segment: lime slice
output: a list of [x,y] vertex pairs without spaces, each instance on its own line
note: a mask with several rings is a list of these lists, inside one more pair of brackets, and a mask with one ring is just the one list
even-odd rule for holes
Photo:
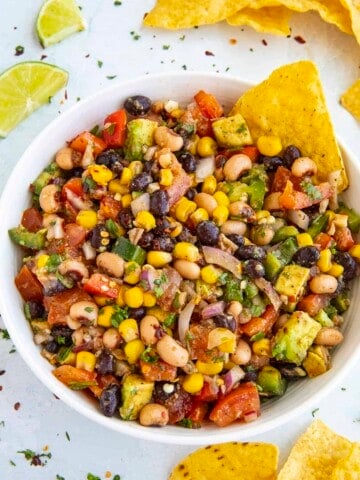
[[23,62],[17,64],[3,72],[0,76],[0,136],[5,137],[20,122],[38,108],[49,101],[49,98],[53,96],[57,91],[66,85],[68,78],[67,72],[55,66],[41,62]]
[[74,0],[46,0],[42,6],[37,18],[36,28],[39,39],[44,48],[61,41],[72,34],[84,30],[86,25],[79,9]]

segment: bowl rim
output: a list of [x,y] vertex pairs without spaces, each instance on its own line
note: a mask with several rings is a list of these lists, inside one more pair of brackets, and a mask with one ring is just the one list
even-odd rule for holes
[[[336,373],[335,377],[307,399],[296,405],[288,412],[262,423],[240,424],[237,431],[218,428],[216,433],[202,433],[197,431],[196,435],[191,435],[191,430],[185,429],[179,429],[179,433],[171,433],[164,429],[153,429],[146,427],[136,428],[132,427],[133,422],[129,422],[103,416],[100,412],[96,412],[75,401],[69,393],[68,388],[51,375],[44,376],[43,372],[37,369],[37,364],[43,359],[36,348],[38,359],[33,355],[31,348],[24,349],[22,341],[17,330],[10,320],[11,316],[7,296],[3,294],[0,297],[0,309],[4,323],[10,334],[11,338],[22,358],[38,379],[52,392],[66,404],[78,413],[102,426],[124,434],[144,440],[149,440],[154,442],[184,445],[199,445],[214,442],[218,443],[238,439],[244,439],[267,432],[272,429],[283,425],[298,416],[324,397],[339,384],[349,368],[353,367],[360,357],[360,345],[347,361],[346,365],[342,365]],[[130,87],[137,82],[164,80],[171,81],[172,78],[187,80],[191,78],[224,80],[239,84],[239,89],[247,89],[255,85],[237,76],[198,71],[200,72],[169,72],[145,75],[119,82],[96,92],[75,104],[52,121],[31,141],[17,162],[6,183],[0,199],[0,213],[9,208],[8,200],[11,196],[18,177],[26,166],[25,161],[29,154],[42,140],[47,138],[48,133],[81,110],[86,106],[98,101],[103,97]],[[337,138],[342,150],[351,161],[352,167],[360,174],[360,168],[354,160],[356,155],[346,147],[338,136]],[[8,284],[0,275],[0,288],[4,293]]]

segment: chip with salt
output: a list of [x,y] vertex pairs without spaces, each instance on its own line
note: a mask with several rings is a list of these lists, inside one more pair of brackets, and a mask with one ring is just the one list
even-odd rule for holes
[[333,472],[338,462],[350,455],[352,447],[352,443],[347,439],[337,434],[328,427],[320,420],[315,420],[305,432],[299,438],[293,447],[288,458],[278,476],[278,480],[297,480],[301,479],[312,480],[330,480]]
[[311,61],[302,61],[283,66],[274,71],[265,81],[245,92],[238,100],[229,115],[241,113],[249,127],[252,138],[256,141],[261,135],[272,135],[280,137],[283,147],[294,144],[299,148],[303,156],[308,156],[316,162],[318,170],[317,177],[319,181],[327,181],[330,173],[340,171],[338,183],[338,192],[343,191],[348,185],[348,180],[326,103],[320,79],[316,66]]
[[232,26],[246,25],[255,29],[256,31],[286,36],[291,33],[289,22],[292,11],[282,6],[278,6],[276,7],[266,7],[257,9],[249,8],[244,8],[231,17],[227,18],[227,22]]
[[360,78],[341,96],[341,104],[355,117],[360,121]]
[[332,473],[331,480],[360,480],[360,443],[353,443],[351,450],[347,457],[340,460],[335,467]]
[[278,449],[276,445],[265,443],[245,443],[231,442],[204,447],[197,450],[186,457],[174,468],[170,475],[168,480],[217,480],[221,479],[232,480],[276,480],[278,457]]

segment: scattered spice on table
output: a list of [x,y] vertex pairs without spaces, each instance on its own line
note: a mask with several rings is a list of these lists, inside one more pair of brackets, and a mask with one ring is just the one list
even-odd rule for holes
[[179,40],[184,41],[186,36],[185,35],[181,35],[183,36],[179,37]]
[[0,328],[0,334],[2,338],[2,339],[9,340],[10,338],[10,336],[7,330],[8,329],[4,329]]
[[89,52],[86,56],[85,54],[85,58],[89,58],[90,56]]
[[47,459],[51,459],[52,455],[49,451],[49,453],[38,453],[38,454],[33,451],[29,449],[18,451],[16,452],[24,455],[25,459],[29,461],[31,466],[43,466],[47,464]]
[[0,370],[0,376],[5,374],[7,372],[4,370]]
[[206,56],[215,56],[213,52],[206,50],[205,53]]
[[103,61],[99,60],[97,60],[97,64],[99,68],[102,68],[103,65]]
[[135,41],[140,39],[142,37],[139,34],[134,31],[131,31],[130,34]]
[[70,441],[70,436],[68,432],[66,430],[65,435],[68,441]]
[[22,45],[18,45],[17,47],[16,45],[15,52],[15,56],[19,56],[23,54],[25,50],[23,46]]
[[264,39],[262,39],[262,44],[265,46],[269,45],[268,44],[266,40]]
[[237,44],[237,40],[235,38],[231,38],[229,41],[230,44],[233,45]]
[[41,61],[45,59],[46,57],[47,59],[47,55],[43,54],[42,54],[40,58]]
[[16,402],[14,405],[14,409],[17,411],[18,411],[21,405],[21,403],[20,402]]
[[110,80],[111,80],[115,78],[116,78],[117,75],[109,75],[105,77]]
[[299,36],[295,36],[294,39],[294,40],[300,44],[302,44],[306,43],[306,41],[303,37]]

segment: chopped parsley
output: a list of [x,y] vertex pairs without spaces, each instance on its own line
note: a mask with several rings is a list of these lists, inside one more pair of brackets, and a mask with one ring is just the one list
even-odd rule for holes
[[126,307],[122,308],[118,306],[113,307],[115,310],[111,317],[111,323],[113,327],[118,328],[121,322],[126,319],[128,318],[128,308]]
[[102,68],[103,65],[103,61],[99,60],[97,60],[97,64],[99,68]]
[[163,322],[163,325],[168,328],[172,328],[174,325],[176,318],[176,314],[174,313],[170,313],[165,319]]
[[314,409],[311,413],[312,413],[312,417],[316,416],[315,415],[319,410],[319,408]]
[[17,47],[16,45],[15,52],[15,56],[19,56],[23,54],[25,50],[23,46],[19,45]]
[[0,328],[0,333],[3,339],[8,340],[10,339],[10,336],[7,329],[4,329]]
[[106,76],[107,79],[111,80],[117,77],[117,75],[110,75]]
[[153,349],[150,344],[143,352],[140,357],[144,362],[152,364],[152,363],[156,363],[159,359],[159,356],[156,354],[154,349]]
[[300,185],[302,189],[308,196],[311,200],[321,200],[322,198],[321,192],[320,192],[317,187],[307,180],[303,180],[300,184]]

